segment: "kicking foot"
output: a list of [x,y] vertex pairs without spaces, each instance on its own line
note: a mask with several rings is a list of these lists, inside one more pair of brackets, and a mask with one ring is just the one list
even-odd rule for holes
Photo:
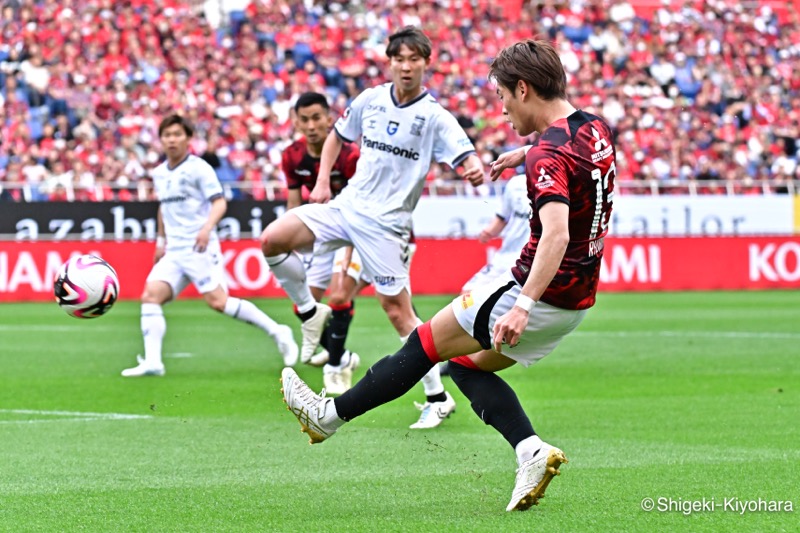
[[281,391],[284,397],[284,401],[287,405],[287,409],[295,415],[300,423],[302,432],[307,433],[310,439],[309,444],[320,443],[329,438],[336,432],[337,428],[325,423],[324,417],[332,406],[333,399],[325,397],[325,390],[319,396],[311,390],[306,383],[302,381],[294,370],[290,368],[284,368],[281,377],[282,386]]

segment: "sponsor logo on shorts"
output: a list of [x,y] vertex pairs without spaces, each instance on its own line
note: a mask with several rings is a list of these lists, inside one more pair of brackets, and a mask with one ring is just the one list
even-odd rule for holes
[[394,286],[396,282],[396,278],[393,276],[374,276],[374,282],[382,286]]
[[470,291],[461,296],[461,304],[463,309],[465,310],[474,305],[474,300]]

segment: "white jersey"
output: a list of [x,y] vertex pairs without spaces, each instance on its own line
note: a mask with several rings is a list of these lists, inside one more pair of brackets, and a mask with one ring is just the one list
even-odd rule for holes
[[[186,159],[171,170],[167,161],[159,165],[152,173],[156,195],[161,203],[160,207],[169,249],[192,247],[201,228],[208,220],[212,200],[223,196],[223,189],[212,167],[201,158],[190,154]],[[210,241],[218,241],[216,230],[211,230]]]
[[501,209],[496,215],[508,223],[501,233],[502,244],[497,254],[509,254],[518,257],[522,249],[529,240],[531,232],[530,226],[531,208],[527,187],[527,177],[523,175],[516,175],[508,181],[503,192]]
[[393,92],[393,83],[388,83],[366,90],[357,97],[335,124],[335,131],[345,141],[352,142],[362,137],[360,155],[354,175],[343,190],[331,203],[336,206],[371,219],[391,230],[407,231],[411,224],[411,214],[418,203],[432,159],[454,167],[475,150],[471,142],[453,115],[446,111],[426,90],[413,100],[404,104],[397,104]]

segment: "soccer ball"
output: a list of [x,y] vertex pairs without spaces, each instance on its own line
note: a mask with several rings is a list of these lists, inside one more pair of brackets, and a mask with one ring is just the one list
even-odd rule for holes
[[96,255],[82,255],[73,257],[61,266],[54,281],[54,296],[59,306],[68,314],[74,317],[87,319],[99,317],[109,311],[119,295],[119,283],[116,271],[105,261]]

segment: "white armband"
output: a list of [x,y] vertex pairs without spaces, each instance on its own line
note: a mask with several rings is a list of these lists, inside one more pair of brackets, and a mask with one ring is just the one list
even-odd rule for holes
[[537,302],[531,298],[521,293],[517,298],[514,305],[524,310],[528,313],[532,311],[535,306]]
[[164,236],[158,235],[156,239],[156,245],[159,249],[164,247],[166,243],[166,239]]

